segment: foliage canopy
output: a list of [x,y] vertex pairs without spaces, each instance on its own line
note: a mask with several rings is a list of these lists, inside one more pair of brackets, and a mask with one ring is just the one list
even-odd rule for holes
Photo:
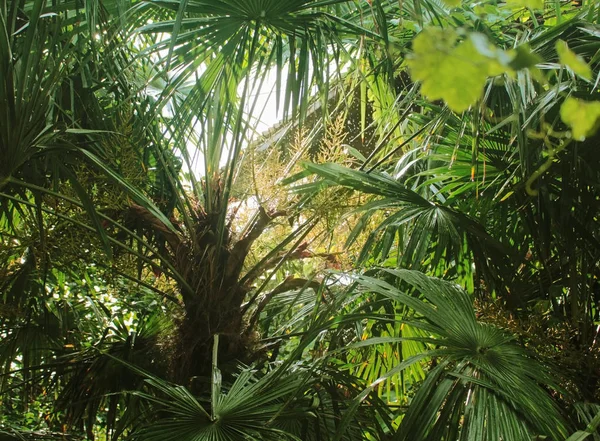
[[[550,0],[491,2],[420,0],[85,0],[0,0],[0,440],[44,439],[161,440],[353,440],[504,441],[600,439],[600,225],[600,133],[600,3]],[[265,132],[261,120],[275,106],[279,123]]]

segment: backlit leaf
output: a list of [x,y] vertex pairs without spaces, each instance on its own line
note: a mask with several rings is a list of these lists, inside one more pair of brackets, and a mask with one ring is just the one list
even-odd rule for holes
[[507,6],[514,8],[526,8],[538,10],[542,10],[544,7],[544,0],[507,0]]
[[474,33],[456,45],[459,36],[453,30],[445,29],[429,28],[420,33],[414,40],[412,57],[407,61],[413,78],[422,82],[422,93],[430,100],[443,99],[451,109],[457,112],[465,111],[480,98],[482,91],[488,77],[499,75],[510,70],[507,66],[511,58],[506,52],[498,49],[489,43],[486,37],[481,34]]
[[558,54],[560,63],[568,67],[576,74],[586,79],[591,80],[592,75],[592,71],[589,65],[578,55],[570,49],[565,41],[560,40],[556,42],[556,50]]
[[572,134],[575,139],[580,140],[584,140],[585,138],[594,134],[598,128],[600,120],[600,101],[588,102],[570,97],[565,100],[561,107],[560,113],[563,121],[572,128]]
[[531,51],[530,47],[527,45],[521,45],[511,51],[514,55],[509,65],[515,70],[518,70],[528,68],[533,68],[537,64],[543,61],[541,57],[537,54]]
[[459,7],[462,3],[462,1],[460,0],[444,0],[444,2],[447,6],[452,7]]

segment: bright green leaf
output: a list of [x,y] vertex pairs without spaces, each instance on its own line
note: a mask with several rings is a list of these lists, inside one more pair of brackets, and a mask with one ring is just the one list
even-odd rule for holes
[[560,114],[563,121],[572,128],[572,134],[574,139],[582,140],[594,134],[598,128],[600,121],[600,101],[588,102],[574,98],[568,97],[562,105],[560,110]]
[[535,65],[543,61],[541,57],[537,54],[531,51],[530,47],[527,45],[520,45],[512,51],[513,57],[509,64],[512,69],[517,70],[536,67]]
[[422,81],[422,94],[432,100],[443,99],[451,109],[457,112],[465,111],[479,99],[488,77],[499,75],[511,69],[505,67],[510,61],[510,56],[505,52],[491,45],[485,36],[475,33],[455,46],[458,36],[453,30],[445,29],[429,28],[420,33],[414,40],[412,57],[407,62],[414,80]]
[[537,10],[543,10],[544,6],[544,0],[507,0],[507,5],[512,8],[527,8]]
[[461,6],[462,2],[461,0],[443,0],[446,5],[450,7],[457,7]]
[[556,43],[556,50],[558,54],[560,63],[568,67],[576,74],[586,79],[591,80],[592,76],[592,71],[589,65],[578,55],[570,49],[565,41],[559,40]]

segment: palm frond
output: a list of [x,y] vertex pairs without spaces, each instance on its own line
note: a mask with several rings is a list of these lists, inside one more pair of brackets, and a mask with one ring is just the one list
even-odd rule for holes
[[[431,335],[421,339],[436,346],[427,354],[435,360],[432,368],[414,396],[395,436],[399,440],[419,438],[437,440],[450,438],[465,439],[504,439],[526,440],[534,434],[549,436],[553,439],[562,439],[568,434],[568,426],[557,404],[542,385],[556,387],[553,379],[545,369],[502,331],[490,325],[479,323],[476,319],[471,299],[465,292],[452,283],[428,277],[419,272],[407,270],[385,270],[382,274],[389,282],[367,276],[357,276],[356,281],[365,289],[406,305],[418,314],[411,322]],[[423,300],[400,289],[403,285],[417,290]]]

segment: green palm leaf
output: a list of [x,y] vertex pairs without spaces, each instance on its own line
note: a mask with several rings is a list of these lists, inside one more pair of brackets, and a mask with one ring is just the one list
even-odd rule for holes
[[[406,270],[385,270],[382,274],[389,282],[366,276],[357,276],[356,281],[365,289],[406,305],[417,313],[417,318],[410,323],[427,331],[431,337],[421,339],[436,346],[427,353],[437,364],[428,374],[414,396],[395,436],[397,440],[425,439],[432,440],[454,439],[467,440],[475,439],[486,440],[508,439],[528,441],[533,434],[545,435],[557,440],[564,439],[568,432],[568,426],[558,406],[544,387],[555,388],[555,383],[545,368],[525,351],[513,342],[512,338],[499,329],[477,321],[471,300],[465,292],[452,283],[428,277],[419,272]],[[415,289],[423,298],[423,300],[400,289],[405,286]]]

